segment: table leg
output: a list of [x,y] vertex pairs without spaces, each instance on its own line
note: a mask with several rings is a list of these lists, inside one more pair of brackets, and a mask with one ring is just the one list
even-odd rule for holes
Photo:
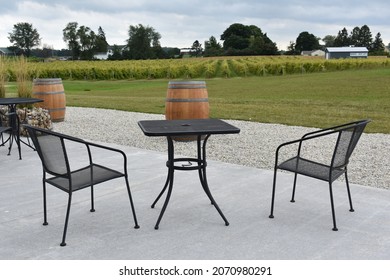
[[20,138],[19,129],[20,124],[19,123],[16,107],[16,105],[9,105],[9,112],[10,124],[12,128],[12,131],[10,137],[11,142],[10,143],[8,156],[9,154],[10,156],[13,142],[14,139],[18,147],[19,157],[20,161],[22,159],[21,154]]
[[155,200],[151,206],[151,208],[154,208],[156,204],[159,200],[163,194],[166,190],[170,181],[170,179],[169,172],[164,186],[162,190]]
[[166,198],[155,227],[156,230],[159,229],[159,224],[163,216],[169,202],[171,195],[173,187],[174,173],[174,149],[173,142],[172,138],[168,136],[167,138],[168,144],[168,160],[167,164],[168,168],[168,176],[164,187],[155,201],[152,205],[152,209],[153,208],[155,204],[166,190],[167,186],[169,186]]
[[230,225],[229,224],[228,220],[226,218],[216,202],[213,197],[209,188],[207,180],[206,171],[206,165],[207,167],[206,160],[206,145],[207,141],[210,136],[211,135],[207,135],[204,140],[203,143],[202,150],[201,147],[201,136],[198,136],[197,142],[198,148],[198,160],[204,161],[201,169],[199,169],[199,176],[201,184],[206,194],[210,200],[212,205],[214,205],[214,206],[224,221],[226,226]]

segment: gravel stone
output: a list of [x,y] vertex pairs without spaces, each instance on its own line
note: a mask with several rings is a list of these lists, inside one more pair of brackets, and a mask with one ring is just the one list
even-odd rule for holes
[[[118,144],[166,153],[167,149],[166,139],[162,137],[148,137],[144,135],[137,124],[138,120],[153,120],[165,119],[164,115],[128,112],[113,110],[90,108],[67,107],[65,121],[52,124],[55,131],[92,141]],[[315,130],[316,128],[301,127],[233,120],[225,120],[231,124],[241,129],[240,134],[226,135],[214,135],[207,141],[207,158],[214,160],[262,169],[272,170],[275,163],[275,152],[278,145],[288,141],[298,139],[305,133]],[[390,155],[389,151],[390,143],[390,134],[370,134],[364,133],[361,138],[350,161],[348,174],[351,183],[379,188],[390,189]],[[331,150],[333,141],[327,141],[325,146],[323,142],[314,142],[302,151],[306,154],[310,154],[313,159],[328,163],[330,159],[325,157],[326,150]],[[191,142],[176,142],[175,147],[175,154],[190,157],[196,157],[196,145]],[[297,147],[286,149],[281,154],[282,160],[292,156]]]

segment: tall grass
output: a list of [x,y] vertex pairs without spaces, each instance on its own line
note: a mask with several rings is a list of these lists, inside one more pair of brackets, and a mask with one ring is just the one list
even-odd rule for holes
[[6,91],[5,87],[6,81],[6,65],[4,59],[5,59],[4,57],[0,55],[0,98],[4,98],[5,96]]
[[24,56],[20,56],[15,59],[16,71],[17,92],[19,97],[28,98],[32,97],[32,81],[29,72],[29,64],[27,60]]

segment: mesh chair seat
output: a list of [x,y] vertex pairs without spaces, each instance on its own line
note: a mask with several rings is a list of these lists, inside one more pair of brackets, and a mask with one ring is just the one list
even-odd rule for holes
[[2,134],[4,132],[11,131],[12,128],[7,126],[0,126],[0,134]]
[[0,126],[0,137],[2,141],[1,140],[0,146],[4,145],[6,141],[4,141],[3,137],[3,133],[7,132],[11,132],[12,130],[12,128],[7,126]]
[[[73,171],[69,174],[71,174],[70,180],[68,177],[62,177],[58,176],[47,179],[46,178],[46,182],[51,184],[61,189],[66,192],[70,192],[75,191],[110,180],[124,176],[124,174],[115,170],[100,165],[95,164],[85,167],[81,169]],[[72,190],[68,189],[71,185]]]
[[[303,175],[311,177],[325,181],[329,181],[329,176],[331,169],[331,167],[327,165],[319,163],[309,160],[302,158],[294,157],[278,165],[278,168],[284,170],[289,171]],[[333,168],[331,174],[330,182],[333,182],[339,177],[344,174],[345,170],[343,169],[339,169]]]

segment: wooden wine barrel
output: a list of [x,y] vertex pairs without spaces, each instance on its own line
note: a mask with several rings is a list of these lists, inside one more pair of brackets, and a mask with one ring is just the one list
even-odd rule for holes
[[[165,116],[167,120],[186,119],[205,119],[209,118],[209,111],[208,94],[205,81],[170,81],[168,85],[167,95],[166,99]],[[196,139],[196,136],[186,136],[184,137],[175,137],[174,139],[178,141],[192,141]]]
[[53,122],[59,122],[64,121],[65,117],[66,105],[66,101],[64,89],[61,78],[48,78],[44,79],[34,79],[33,84],[33,97],[43,99],[44,101],[35,105],[47,109]]

